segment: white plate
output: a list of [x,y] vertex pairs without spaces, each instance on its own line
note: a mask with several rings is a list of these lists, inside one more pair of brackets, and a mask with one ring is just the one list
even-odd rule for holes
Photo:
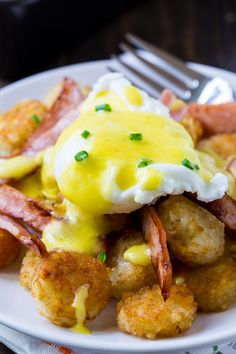
[[[236,334],[235,317],[236,319],[236,304],[226,311],[221,313],[207,314],[199,314],[190,331],[180,336],[175,338],[156,340],[145,340],[124,334],[118,331],[115,324],[115,317],[114,304],[109,305],[107,309],[93,322],[89,326],[93,331],[92,335],[84,335],[76,334],[67,329],[62,328],[55,326],[39,315],[36,308],[35,303],[29,292],[20,286],[18,279],[17,265],[0,271],[0,322],[8,326],[33,336],[52,342],[74,347],[96,351],[111,352],[130,352],[141,353],[155,352],[161,353],[169,351],[186,350],[217,344],[232,339]],[[87,84],[93,84],[100,76],[106,72],[106,67],[109,61],[99,61],[65,67],[38,74],[10,85],[0,90],[0,112],[10,107],[17,102],[25,98],[43,98],[50,88],[57,83],[65,76],[70,76],[82,83]],[[219,76],[227,79],[236,91],[236,75],[226,71],[206,66],[195,64],[190,64],[191,67],[209,76]]]

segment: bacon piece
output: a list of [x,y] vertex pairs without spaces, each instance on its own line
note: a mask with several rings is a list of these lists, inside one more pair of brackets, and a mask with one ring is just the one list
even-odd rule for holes
[[193,103],[189,105],[188,111],[190,115],[197,119],[201,121],[208,135],[224,133],[231,133],[236,132],[236,102],[230,102],[232,103],[213,105],[201,104]]
[[[81,91],[77,83],[73,80],[69,78],[65,78],[63,82],[61,93],[47,114],[44,120],[36,131],[30,138],[22,150],[25,154],[29,155],[33,155],[39,151],[53,144],[56,140],[58,136],[61,132],[61,125],[57,123],[71,111],[78,107],[84,99],[84,96]],[[64,129],[66,121],[70,124],[71,117],[64,120],[62,126]],[[20,152],[18,150],[17,154]],[[57,128],[54,127],[57,126]]]
[[0,215],[0,228],[6,230],[15,237],[24,245],[30,249],[35,252],[40,256],[45,256],[47,253],[46,247],[42,241],[34,235],[29,233],[24,227],[17,222],[11,218],[5,215]]
[[230,196],[226,195],[222,198],[209,203],[205,203],[204,206],[207,209],[220,220],[225,224],[225,226],[234,231],[236,231],[236,201],[231,198]]
[[160,97],[160,101],[169,108],[171,117],[175,120],[180,122],[184,117],[186,114],[188,110],[188,105],[183,101],[177,98],[173,93],[173,92],[167,89],[165,89],[162,93]]
[[164,227],[161,222],[156,211],[153,207],[149,206],[145,206],[142,210],[142,224],[143,230],[145,237],[149,244],[151,252],[151,256],[152,262],[157,273],[158,278],[163,297],[166,302],[170,294],[172,283],[172,268],[168,251],[167,244],[166,232]]
[[51,219],[51,211],[41,206],[35,201],[25,196],[25,195],[14,188],[5,184],[5,185],[0,186],[0,212],[18,219],[20,219],[32,226],[37,230],[42,231]]

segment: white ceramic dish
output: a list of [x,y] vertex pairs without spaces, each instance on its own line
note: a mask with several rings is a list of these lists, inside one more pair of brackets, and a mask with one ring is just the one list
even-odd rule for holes
[[[0,271],[0,322],[8,326],[33,336],[41,338],[48,341],[93,351],[111,352],[124,352],[146,353],[153,352],[158,353],[171,352],[179,350],[187,350],[216,344],[232,339],[236,334],[235,317],[236,319],[236,304],[226,311],[221,313],[207,314],[199,314],[191,330],[184,334],[175,338],[156,340],[146,340],[123,334],[116,329],[115,320],[115,309],[114,304],[110,304],[106,310],[93,322],[89,326],[93,331],[92,335],[84,335],[76,334],[67,329],[62,328],[55,326],[39,315],[36,308],[35,302],[28,291],[21,287],[18,280],[18,268],[16,265]],[[50,88],[57,83],[65,76],[70,76],[82,83],[87,84],[93,84],[100,76],[106,72],[106,67],[109,61],[99,61],[65,67],[38,74],[10,85],[0,90],[0,112],[10,107],[17,102],[25,98],[43,98]],[[219,76],[227,79],[236,91],[236,75],[226,71],[206,66],[195,64],[189,64],[195,69],[210,76]]]

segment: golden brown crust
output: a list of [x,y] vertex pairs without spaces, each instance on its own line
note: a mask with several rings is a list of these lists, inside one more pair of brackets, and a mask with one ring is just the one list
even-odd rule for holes
[[41,102],[34,100],[30,100],[28,101],[24,101],[16,105],[7,112],[1,115],[0,116],[0,135],[1,139],[0,144],[0,157],[6,157],[11,156],[15,150],[20,149],[23,145],[38,128],[38,124],[32,119],[32,116],[35,115],[39,118],[40,122],[43,122],[45,115],[47,111],[45,106]]
[[191,292],[187,287],[185,283],[181,285],[172,285],[170,297],[164,302],[159,285],[154,285],[153,288],[143,288],[136,293],[132,295],[131,294],[119,303],[117,307],[117,323],[120,330],[136,336],[154,339],[160,337],[170,337],[175,336],[189,329],[194,321],[196,313],[196,304]]
[[195,144],[197,143],[202,136],[203,134],[203,127],[201,122],[193,117],[187,114],[186,114],[182,120],[181,123],[191,136]]
[[108,249],[108,254],[107,263],[111,268],[109,272],[110,279],[112,284],[112,293],[115,298],[121,299],[125,292],[131,292],[136,291],[145,286],[150,286],[156,283],[157,281],[154,269],[152,265],[145,266],[134,264],[124,259],[124,254],[127,249],[135,245],[143,244],[144,238],[141,232],[133,229],[128,229],[117,239],[113,241]]
[[7,266],[13,262],[18,256],[20,251],[20,244],[8,231],[1,229],[0,230],[0,268],[3,267]]
[[183,273],[186,280],[188,286],[194,294],[194,298],[198,305],[198,309],[205,312],[211,312],[224,311],[235,301],[236,297],[236,264],[234,260],[229,257],[221,260],[214,264],[202,267],[195,270],[185,269],[184,273]]
[[158,207],[158,212],[167,232],[167,239],[171,250],[177,259],[189,265],[195,266],[202,265],[213,262],[223,255],[224,249],[224,225],[215,217],[207,211],[193,202],[181,196],[171,196]]
[[205,152],[211,151],[218,155],[223,159],[227,159],[231,157],[236,155],[236,134],[218,134],[202,140],[198,142],[197,148],[200,150],[207,151]]
[[41,259],[34,251],[28,250],[26,253],[24,258],[23,259],[21,267],[19,276],[22,287],[23,286],[29,289],[30,291],[33,278],[35,275],[37,271],[37,267],[39,264]]
[[39,312],[46,317],[52,322],[58,325],[65,326],[72,326],[76,324],[75,310],[72,306],[76,293],[80,286],[85,284],[89,284],[89,290],[88,297],[86,301],[86,305],[87,313],[86,318],[91,319],[97,316],[104,308],[110,299],[111,293],[111,286],[106,268],[103,263],[88,255],[75,252],[57,251],[53,251],[46,257],[42,258],[37,266],[37,271],[33,277],[31,289],[33,295],[37,301]]

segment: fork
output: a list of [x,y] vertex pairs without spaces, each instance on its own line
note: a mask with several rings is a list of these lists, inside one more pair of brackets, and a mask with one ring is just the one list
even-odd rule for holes
[[159,97],[162,91],[166,88],[170,89],[174,93],[180,98],[188,102],[193,101],[201,103],[223,103],[232,101],[234,97],[232,89],[226,80],[216,77],[214,78],[208,77],[192,69],[183,61],[169,53],[153,45],[133,34],[127,33],[125,36],[127,42],[121,42],[119,46],[123,53],[120,55],[112,55],[111,58],[113,59],[109,68],[110,71],[119,71],[125,74],[133,82],[141,88],[143,88],[154,97]]

